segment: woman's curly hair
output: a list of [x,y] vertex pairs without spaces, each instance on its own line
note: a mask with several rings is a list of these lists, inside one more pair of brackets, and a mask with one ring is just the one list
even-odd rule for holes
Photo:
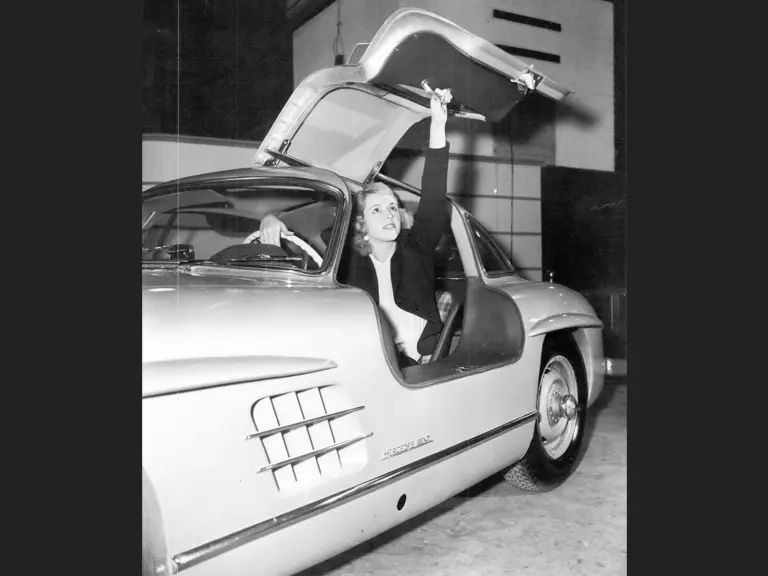
[[375,182],[364,186],[360,191],[354,194],[353,212],[352,217],[353,239],[353,244],[356,251],[362,256],[368,256],[371,252],[370,242],[365,239],[367,232],[365,225],[363,214],[367,197],[372,194],[377,193],[389,194],[395,198],[398,205],[401,221],[401,233],[403,229],[410,229],[413,224],[414,217],[412,212],[405,207],[401,199],[394,193],[390,187],[383,183],[379,182]]

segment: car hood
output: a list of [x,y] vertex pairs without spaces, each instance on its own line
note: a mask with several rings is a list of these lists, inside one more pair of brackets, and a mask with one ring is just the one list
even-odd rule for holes
[[432,87],[450,88],[454,96],[448,112],[458,117],[496,122],[504,118],[514,106],[532,90],[558,101],[570,92],[525,63],[446,19],[421,9],[405,8],[394,12],[383,24],[358,62],[321,70],[310,75],[297,87],[265,138],[254,158],[254,165],[275,165],[280,162],[269,150],[280,152],[318,167],[329,169],[344,177],[360,182],[371,176],[410,127],[430,114],[429,98],[421,87],[424,80]]

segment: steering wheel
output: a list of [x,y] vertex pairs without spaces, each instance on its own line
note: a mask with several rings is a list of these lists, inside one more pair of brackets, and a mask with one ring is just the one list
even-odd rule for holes
[[[294,234],[293,236],[287,236],[281,232],[281,238],[293,243],[303,250],[306,254],[310,256],[319,268],[321,266],[323,261],[321,257],[314,248],[313,248],[306,242]],[[257,230],[246,237],[242,244],[249,244],[260,238],[260,230]]]

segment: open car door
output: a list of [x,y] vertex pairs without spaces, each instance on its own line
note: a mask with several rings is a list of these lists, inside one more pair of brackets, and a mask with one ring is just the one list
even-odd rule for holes
[[430,88],[449,88],[454,96],[448,110],[451,115],[493,122],[501,121],[519,101],[534,90],[554,100],[563,99],[569,92],[521,61],[481,38],[437,15],[420,9],[404,8],[393,13],[381,27],[357,63],[323,69],[308,76],[295,90],[262,143],[253,160],[256,165],[276,165],[283,154],[307,164],[332,170],[342,176],[362,183],[371,180],[397,143],[411,126],[430,114],[429,96],[423,87],[424,80]]

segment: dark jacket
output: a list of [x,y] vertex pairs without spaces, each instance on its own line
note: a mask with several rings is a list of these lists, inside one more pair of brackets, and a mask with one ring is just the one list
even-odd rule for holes
[[[391,260],[392,285],[396,304],[404,310],[425,319],[427,323],[417,344],[418,352],[423,355],[430,354],[436,344],[442,325],[436,303],[434,269],[434,256],[436,247],[450,223],[450,204],[446,197],[449,144],[441,149],[427,149],[422,184],[422,194],[412,228],[402,230],[397,240],[397,245]],[[351,257],[347,284],[366,290],[379,305],[377,275],[369,257],[363,257],[355,252]]]

